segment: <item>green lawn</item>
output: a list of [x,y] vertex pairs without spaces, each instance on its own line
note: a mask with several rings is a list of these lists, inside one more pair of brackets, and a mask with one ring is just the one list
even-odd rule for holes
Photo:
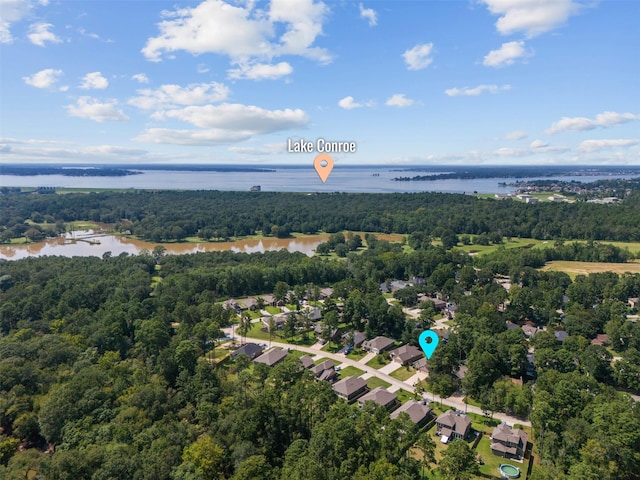
[[390,363],[390,360],[386,360],[383,355],[378,354],[366,363],[366,365],[374,368],[379,369]]
[[349,359],[357,361],[361,359],[369,353],[365,351],[360,349],[355,349],[350,352],[347,356]]
[[273,315],[275,315],[281,313],[282,311],[280,308],[272,306],[266,306],[265,309],[268,312]]
[[[474,253],[481,254],[490,253],[497,250],[502,246],[507,249],[516,248],[535,248],[541,245],[553,245],[550,243],[544,244],[544,240],[538,240],[530,238],[512,238],[510,242],[505,238],[503,238],[503,244],[479,245],[463,245],[459,244],[456,248],[464,251],[468,253]],[[473,239],[474,235],[468,235]]]
[[348,366],[339,371],[339,377],[340,379],[352,376],[356,376],[356,377],[361,375],[365,372],[364,371],[352,366]]
[[314,361],[314,365],[317,365],[327,360],[327,358],[325,357],[321,357]]
[[368,388],[372,390],[378,387],[388,388],[391,384],[383,380],[376,377],[371,377],[366,380]]
[[415,395],[403,389],[399,389],[399,390],[395,392],[400,402],[403,403],[407,402],[408,400],[415,399]]
[[394,378],[395,378],[401,381],[404,381],[408,379],[416,373],[415,369],[411,367],[402,367],[389,374]]
[[528,461],[520,463],[497,456],[492,453],[490,449],[490,445],[491,441],[488,435],[483,435],[476,448],[477,455],[481,456],[484,463],[485,464],[480,466],[480,472],[486,479],[488,475],[491,478],[500,478],[499,467],[500,464],[509,464],[519,468],[521,474],[520,479],[525,477],[528,466]]
[[328,342],[320,349],[323,351],[331,353],[336,353],[341,349],[343,348],[343,345],[334,343],[335,342]]
[[[247,334],[247,337],[256,338],[256,339],[265,340],[269,341],[270,337],[270,333],[261,331],[262,326],[262,322],[256,322],[258,323],[253,323],[251,328]],[[283,340],[276,334],[274,334],[271,339],[277,341]]]

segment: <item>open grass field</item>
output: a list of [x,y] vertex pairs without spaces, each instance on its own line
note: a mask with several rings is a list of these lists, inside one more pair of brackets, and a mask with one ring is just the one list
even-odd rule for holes
[[368,388],[372,390],[378,387],[388,388],[391,384],[383,380],[376,377],[371,377],[366,380]]
[[[516,248],[535,248],[544,245],[542,246],[552,245],[552,242],[527,238],[513,238],[509,241],[503,239],[504,244],[493,245],[463,245],[459,244],[456,248],[464,251],[470,254],[484,254],[493,252],[502,247],[507,249]],[[469,236],[473,238],[473,235]]]
[[625,263],[611,263],[589,262],[563,261],[555,261],[549,262],[540,270],[549,271],[561,271],[567,273],[572,279],[579,275],[587,275],[591,273],[604,272],[613,272],[618,274],[622,274],[626,272],[635,273],[640,273],[640,261],[636,261]]
[[390,373],[390,376],[397,379],[401,381],[405,381],[415,374],[417,372],[411,367],[402,367]]

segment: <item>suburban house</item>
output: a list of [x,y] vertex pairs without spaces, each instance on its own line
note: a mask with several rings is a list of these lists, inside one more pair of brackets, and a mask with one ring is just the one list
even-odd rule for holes
[[[323,333],[326,327],[324,324],[316,324],[314,328],[314,333],[318,341],[324,342]],[[340,330],[337,328],[333,328],[329,333],[329,340],[332,341],[337,342],[340,337]]]
[[333,289],[331,288],[324,288],[320,290],[319,295],[321,299],[325,299],[331,297],[331,296],[333,293]]
[[412,399],[408,401],[391,413],[390,417],[396,420],[401,413],[405,413],[408,415],[412,422],[419,426],[421,426],[428,421],[431,416],[431,408],[427,405],[425,401],[420,402]]
[[527,324],[521,326],[521,328],[526,337],[531,337],[537,333],[537,332],[542,330],[540,328]]
[[628,302],[629,306],[633,309],[640,308],[640,299],[637,297],[630,297],[632,298],[628,298]]
[[225,300],[222,304],[223,308],[227,310],[234,310],[239,314],[241,313],[241,309],[236,299],[229,299]]
[[403,345],[389,352],[390,358],[395,362],[399,363],[404,366],[409,365],[420,359],[424,357],[423,351],[411,345]]
[[416,361],[412,365],[415,370],[420,371],[427,373],[429,373],[429,369],[426,357],[423,356],[423,357]]
[[441,435],[441,443],[447,443],[451,440],[456,439],[465,439],[469,433],[471,428],[471,418],[465,414],[448,410],[436,418],[437,429],[436,434]]
[[263,347],[257,344],[253,343],[247,343],[230,354],[231,358],[235,359],[238,355],[243,354],[247,356],[252,360],[261,355],[263,351]]
[[337,376],[333,360],[329,359],[317,365],[310,367],[309,370],[314,373],[314,374],[318,380],[322,380],[333,381]]
[[609,338],[607,334],[597,334],[595,338],[590,341],[591,345],[598,345],[602,346],[607,343],[608,343]]
[[360,348],[366,339],[365,334],[361,332],[350,332],[343,334],[341,338],[343,345],[352,345],[356,348]]
[[371,340],[364,341],[362,345],[363,349],[372,353],[379,354],[391,348],[394,344],[394,340],[383,336],[378,336]]
[[514,429],[503,423],[495,428],[491,437],[492,442],[490,446],[492,453],[499,456],[507,458],[523,458],[527,447],[528,435],[525,431],[518,429]]
[[433,302],[434,306],[436,310],[440,311],[444,310],[447,306],[447,302],[443,300],[437,298],[433,298],[429,296],[424,294],[420,294],[418,297],[418,302],[421,303],[427,301]]
[[239,305],[242,311],[243,310],[251,310],[253,311],[258,310],[258,302],[256,298],[248,298],[240,300]]
[[335,393],[340,397],[350,402],[355,400],[367,392],[367,385],[365,380],[359,377],[349,376],[333,384],[332,387]]
[[314,366],[314,362],[312,358],[308,355],[304,355],[299,358],[304,368],[309,369]]
[[373,390],[360,397],[358,400],[359,405],[362,407],[367,401],[371,401],[375,403],[388,409],[391,409],[397,402],[397,395],[389,391],[382,387],[378,387]]
[[288,351],[277,348],[274,348],[254,359],[254,363],[263,363],[269,366],[273,366],[281,362],[288,355]]

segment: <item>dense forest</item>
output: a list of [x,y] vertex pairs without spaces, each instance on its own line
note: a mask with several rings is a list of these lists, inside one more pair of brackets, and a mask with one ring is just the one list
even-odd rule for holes
[[[84,220],[114,224],[116,229],[150,241],[180,241],[190,237],[214,240],[256,234],[286,237],[295,232],[313,234],[321,231],[330,233],[346,230],[385,233],[410,233],[420,231],[437,238],[449,232],[474,235],[496,233],[508,237],[528,237],[538,239],[566,239],[640,241],[640,192],[635,192],[618,205],[599,205],[585,202],[525,204],[511,200],[480,199],[473,196],[432,193],[402,194],[312,194],[253,192],[185,191],[135,191],[56,195],[0,195],[0,241],[8,242],[12,238],[23,237],[28,229],[32,237],[55,236],[61,222]],[[35,224],[27,225],[24,220],[32,220]]]
[[[416,250],[406,253],[401,246],[367,236],[365,246],[356,246],[343,258],[306,256],[285,251],[256,254],[217,252],[178,256],[163,255],[162,248],[143,255],[96,258],[45,257],[0,262],[0,478],[195,480],[224,479],[416,479],[426,470],[439,478],[468,478],[477,467],[466,444],[453,443],[438,463],[433,456],[433,439],[402,416],[392,421],[384,408],[349,406],[334,395],[328,382],[317,382],[294,356],[273,368],[243,360],[212,363],[221,329],[238,320],[235,311],[223,309],[221,301],[233,296],[268,294],[296,302],[325,286],[333,286],[332,298],[323,303],[324,322],[364,332],[368,338],[383,334],[416,345],[419,331],[432,324],[435,312],[430,302],[423,302],[419,319],[406,319],[400,305],[415,305],[419,294],[446,296],[459,307],[447,341],[432,357],[430,375],[425,388],[445,397],[461,388],[487,411],[500,411],[531,418],[537,463],[531,479],[637,479],[640,468],[640,407],[618,389],[640,390],[640,324],[626,320],[628,298],[640,296],[640,275],[604,273],[572,278],[563,273],[536,271],[532,250],[504,250],[476,258],[429,243],[425,234],[416,233],[408,238]],[[380,282],[421,276],[426,282],[394,292],[399,304],[390,305],[380,290]],[[557,243],[544,256],[599,255],[598,243],[575,247]],[[308,326],[294,315],[279,335],[284,342]],[[507,327],[526,323],[547,329],[529,340],[520,328]],[[609,350],[589,342],[603,332],[611,338]],[[514,283],[509,292],[494,280],[498,274]],[[455,374],[463,364],[469,370],[461,382]],[[535,347],[533,374],[526,354]],[[331,247],[351,240],[334,235]],[[565,330],[567,338],[560,342],[552,332]],[[510,379],[528,379],[521,386]]]

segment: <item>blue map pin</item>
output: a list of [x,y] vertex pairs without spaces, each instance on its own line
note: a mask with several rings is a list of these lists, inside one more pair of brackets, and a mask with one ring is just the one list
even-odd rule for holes
[[420,334],[419,339],[419,344],[426,355],[427,359],[430,359],[434,352],[438,344],[439,340],[437,333],[431,330],[425,330]]

